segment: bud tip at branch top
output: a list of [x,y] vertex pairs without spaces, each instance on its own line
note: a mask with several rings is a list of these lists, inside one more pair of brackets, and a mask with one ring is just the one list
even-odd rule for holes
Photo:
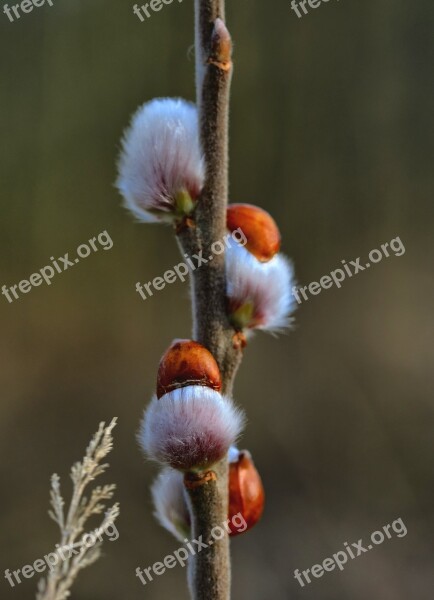
[[216,66],[221,70],[230,71],[232,64],[231,58],[232,54],[232,40],[229,32],[224,22],[221,18],[217,18],[215,22],[211,40],[211,54],[208,62]]

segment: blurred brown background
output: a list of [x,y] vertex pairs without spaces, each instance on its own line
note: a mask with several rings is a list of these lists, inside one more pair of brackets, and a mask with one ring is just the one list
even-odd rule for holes
[[[331,1],[298,20],[287,1],[228,0],[228,21],[236,43],[231,132],[231,199],[263,205],[281,224],[285,252],[294,259],[299,283],[307,284],[399,235],[407,249],[404,257],[393,257],[301,305],[295,331],[278,339],[259,334],[247,349],[236,387],[236,399],[248,410],[249,426],[241,444],[252,451],[267,488],[267,510],[256,530],[233,541],[233,599],[272,600],[402,600],[431,598],[434,584],[433,373],[433,115],[432,38],[434,10],[429,0]],[[133,289],[137,281],[147,282],[179,261],[178,250],[169,229],[139,225],[122,209],[113,182],[121,132],[139,103],[158,95],[179,95],[193,99],[192,2],[172,3],[143,24],[132,13],[132,2],[109,0],[54,0],[54,7],[44,6],[12,23],[0,12],[1,86],[1,166],[0,285],[16,283],[106,229],[114,240],[113,250],[96,254],[10,305],[1,295],[1,405],[0,409],[1,503],[1,598],[23,600],[34,597],[35,577],[12,589],[3,577],[4,569],[18,569],[49,552],[58,541],[57,529],[47,516],[50,474],[58,471],[69,495],[68,468],[80,457],[99,421],[119,416],[107,482],[116,481],[121,508],[119,541],[105,543],[105,557],[82,574],[72,593],[73,600],[186,599],[185,569],[172,569],[144,589],[135,575],[136,566],[149,567],[179,546],[152,518],[148,487],[157,469],[144,461],[134,438],[141,414],[152,392],[158,359],[173,337],[188,337],[191,328],[187,284],[176,283],[145,303]],[[331,572],[302,590],[294,578],[293,571],[309,567],[401,516],[409,535],[392,539],[347,565],[345,572]]]

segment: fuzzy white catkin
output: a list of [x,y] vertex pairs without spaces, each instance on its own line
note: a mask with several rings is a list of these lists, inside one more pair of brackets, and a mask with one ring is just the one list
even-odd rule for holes
[[162,470],[154,482],[151,489],[152,496],[155,509],[155,515],[160,524],[180,541],[189,535],[190,524],[190,520],[188,508],[184,493],[183,473],[174,469],[167,467]]
[[253,306],[253,315],[251,327],[272,332],[276,332],[291,325],[291,315],[297,305],[292,293],[292,288],[295,284],[293,267],[291,262],[281,254],[277,254],[268,262],[260,262],[244,247],[238,244],[229,246],[226,253],[227,294],[231,305],[237,307],[250,302]]
[[184,471],[208,468],[223,458],[239,436],[244,423],[244,414],[240,409],[236,408],[231,400],[222,396],[218,392],[203,386],[189,386],[171,391],[159,399],[155,396],[146,410],[139,434],[139,442],[149,458]]
[[197,109],[195,105],[182,99],[163,98],[153,100],[140,107],[134,115],[130,125],[124,134],[121,153],[118,165],[119,175],[117,181],[117,187],[124,198],[126,207],[141,221],[152,222],[170,219],[175,209],[176,194],[186,190],[194,201],[202,189],[204,178],[204,161],[200,147]]

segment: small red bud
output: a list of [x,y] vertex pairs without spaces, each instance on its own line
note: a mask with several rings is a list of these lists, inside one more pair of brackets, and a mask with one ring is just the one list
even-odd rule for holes
[[205,347],[198,343],[190,340],[175,340],[163,356],[160,362],[157,379],[157,397],[160,398],[167,393],[175,389],[190,386],[205,386],[219,392],[222,386],[220,371],[216,361],[213,356]]
[[235,536],[245,532],[236,529],[232,523],[232,520],[235,515],[241,514],[247,524],[246,532],[252,528],[260,519],[264,510],[265,495],[263,485],[259,474],[248,451],[243,451],[239,453],[238,460],[229,464],[229,502],[230,536]]
[[269,213],[262,209],[256,206],[248,204],[230,204],[227,210],[227,227],[231,233],[239,228],[244,234],[247,240],[246,247],[260,262],[267,262],[273,258],[273,256],[279,252],[281,240],[280,233],[276,223]]

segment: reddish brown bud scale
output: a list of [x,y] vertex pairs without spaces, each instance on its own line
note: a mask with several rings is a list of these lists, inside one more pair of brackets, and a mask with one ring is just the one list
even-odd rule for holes
[[205,386],[219,392],[222,386],[220,371],[216,361],[213,356],[205,347],[198,343],[190,340],[175,340],[163,356],[160,362],[157,379],[157,397],[160,398],[167,393],[175,389],[190,386]]
[[241,228],[247,240],[246,247],[260,262],[268,262],[280,251],[281,238],[279,230],[276,223],[269,213],[258,207],[248,204],[230,204],[227,210],[227,228],[231,232]]
[[247,345],[247,339],[245,334],[241,331],[237,331],[233,336],[232,340],[233,342],[233,348],[237,350],[243,350]]
[[[262,481],[249,452],[241,451],[237,462],[230,463],[229,468],[229,512],[228,516],[230,520],[236,515],[240,513],[248,525],[245,532],[252,528],[260,519],[263,512],[265,500],[265,495]],[[230,524],[231,530],[229,535],[234,536],[244,533],[238,530]]]
[[232,66],[231,55],[232,57],[232,40],[229,32],[225,24],[222,19],[217,18],[214,24],[214,27],[211,39],[211,55],[208,60],[208,63],[217,66],[220,70],[229,71]]

